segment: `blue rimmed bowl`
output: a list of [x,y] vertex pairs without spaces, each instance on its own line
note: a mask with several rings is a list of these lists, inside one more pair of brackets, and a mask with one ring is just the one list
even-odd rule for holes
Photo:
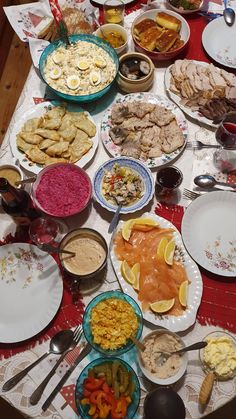
[[89,371],[94,367],[105,363],[117,361],[123,365],[128,371],[130,373],[135,384],[135,390],[132,395],[132,402],[129,404],[125,418],[130,419],[134,418],[140,403],[140,393],[141,393],[139,380],[136,374],[130,365],[124,361],[118,358],[112,357],[114,358],[99,358],[94,360],[85,367],[81,373],[77,381],[75,389],[75,398],[77,410],[83,419],[86,419],[90,417],[88,413],[89,409],[89,405],[84,405],[79,402],[84,398],[83,393],[83,384],[84,380],[88,377]]
[[152,174],[150,170],[144,164],[139,161],[135,159],[123,157],[118,157],[109,160],[102,165],[96,172],[93,181],[93,193],[96,200],[101,206],[109,211],[114,212],[117,210],[117,205],[110,202],[106,199],[102,192],[103,179],[106,171],[110,171],[113,167],[116,162],[122,167],[126,167],[131,169],[135,172],[139,174],[143,182],[144,188],[143,195],[137,200],[133,203],[127,206],[123,206],[120,212],[124,214],[132,213],[141,209],[148,204],[148,203],[152,198],[154,194],[154,182]]
[[131,297],[124,293],[120,291],[109,291],[101,294],[97,296],[90,302],[86,308],[83,318],[83,328],[84,334],[87,340],[93,348],[104,355],[111,356],[117,356],[125,353],[131,349],[134,345],[133,341],[129,339],[125,345],[120,348],[116,350],[105,350],[98,344],[94,343],[93,336],[91,330],[90,324],[91,316],[92,309],[99,303],[106,300],[113,298],[119,299],[128,303],[133,309],[137,317],[138,321],[138,328],[135,335],[136,339],[140,339],[141,335],[142,335],[143,323],[142,313],[137,303]]
[[89,43],[95,44],[102,49],[107,52],[115,64],[116,69],[116,73],[112,81],[104,88],[95,93],[90,94],[86,95],[80,95],[66,94],[62,92],[51,87],[46,80],[44,74],[44,70],[45,66],[48,56],[54,52],[58,48],[65,43],[60,39],[49,44],[44,50],[40,57],[39,65],[39,69],[41,76],[43,80],[52,92],[61,97],[65,100],[70,101],[84,103],[97,100],[99,99],[109,91],[112,85],[116,78],[118,72],[119,66],[119,59],[117,54],[115,50],[109,43],[98,37],[93,35],[87,34],[70,35],[69,37],[70,43],[75,43],[78,41],[91,42]]

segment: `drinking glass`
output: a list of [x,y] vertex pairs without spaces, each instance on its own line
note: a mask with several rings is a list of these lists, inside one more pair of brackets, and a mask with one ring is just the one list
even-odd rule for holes
[[105,23],[109,23],[118,24],[123,26],[124,24],[124,17],[125,5],[123,1],[121,0],[106,0],[103,7],[104,13],[104,21]]
[[156,179],[156,184],[155,188],[157,197],[161,200],[167,202],[172,201],[175,196],[176,194],[177,196],[177,189],[181,184],[183,179],[183,175],[182,173],[177,167],[173,166],[168,166],[170,167],[165,167],[161,169],[157,172]]
[[40,217],[31,222],[29,229],[29,235],[33,243],[37,245],[39,248],[46,244],[56,246],[58,246],[62,236],[64,225],[62,227],[62,223],[46,217]]
[[234,171],[236,168],[236,112],[227,113],[221,123],[217,129],[215,134],[217,142],[221,144],[222,148],[214,152],[213,158],[213,162],[217,169],[224,173],[228,173]]

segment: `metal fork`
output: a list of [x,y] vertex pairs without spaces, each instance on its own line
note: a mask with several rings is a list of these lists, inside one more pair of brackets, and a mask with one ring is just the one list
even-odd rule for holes
[[46,386],[54,374],[56,370],[63,360],[67,353],[74,349],[75,347],[78,343],[82,335],[83,331],[82,326],[78,325],[74,331],[73,340],[71,345],[70,348],[65,351],[60,357],[54,366],[49,373],[41,383],[32,394],[30,398],[30,404],[32,405],[36,405],[40,399]]
[[221,148],[221,146],[216,144],[205,144],[198,140],[190,142],[188,142],[186,144],[186,149],[190,149],[199,150],[206,148],[210,148],[217,149]]
[[187,189],[185,187],[183,191],[183,196],[188,199],[193,200],[199,197],[200,196],[202,195],[198,193]]

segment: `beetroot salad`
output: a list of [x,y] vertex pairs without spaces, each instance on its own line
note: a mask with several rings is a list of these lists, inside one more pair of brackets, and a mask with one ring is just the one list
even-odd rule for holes
[[59,164],[52,167],[44,169],[45,171],[40,178],[35,190],[34,193],[37,203],[42,210],[47,214],[59,217],[65,217],[76,214],[83,210],[89,202],[91,196],[92,188],[90,180],[87,174],[81,169],[79,167],[72,164]]

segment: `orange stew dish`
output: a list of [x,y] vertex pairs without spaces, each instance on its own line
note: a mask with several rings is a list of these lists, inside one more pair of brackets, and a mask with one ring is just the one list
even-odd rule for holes
[[121,268],[121,272],[124,279],[138,292],[138,298],[142,304],[142,310],[150,309],[158,314],[182,315],[187,305],[187,299],[188,277],[183,263],[181,249],[177,248],[173,236],[174,229],[161,228],[154,220],[150,219],[139,218],[127,221],[116,235],[114,241],[114,249],[117,259],[122,261]]

